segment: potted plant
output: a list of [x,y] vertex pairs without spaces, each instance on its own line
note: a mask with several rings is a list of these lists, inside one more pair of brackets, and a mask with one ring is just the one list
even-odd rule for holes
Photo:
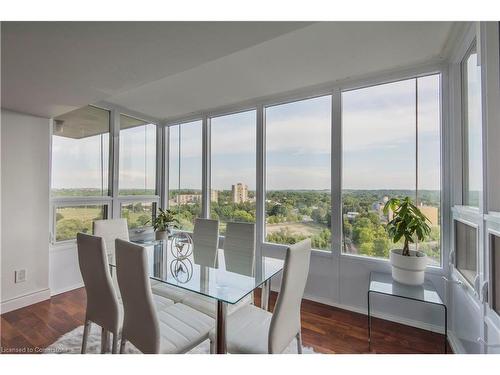
[[159,208],[158,210],[159,212],[156,217],[152,221],[153,227],[155,231],[155,240],[163,240],[168,239],[170,232],[171,228],[176,227],[178,222],[174,212],[168,209]]
[[422,242],[430,233],[432,228],[428,225],[429,219],[414,205],[408,196],[403,199],[391,198],[384,207],[383,212],[387,215],[390,209],[393,213],[393,217],[388,223],[386,229],[393,242],[397,243],[403,238],[403,249],[392,249],[390,252],[390,260],[392,268],[392,276],[394,280],[404,284],[413,285],[421,285],[424,281],[424,275],[427,262],[427,255],[421,251],[409,250],[409,244],[415,242],[415,238]]

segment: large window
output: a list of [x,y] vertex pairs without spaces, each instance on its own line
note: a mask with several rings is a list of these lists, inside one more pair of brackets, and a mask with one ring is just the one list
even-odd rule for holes
[[194,227],[194,219],[201,216],[202,200],[202,121],[195,121],[169,127],[169,151],[168,164],[169,186],[169,207],[178,213],[178,218],[180,222],[180,229],[191,231]]
[[481,74],[477,59],[477,53],[474,45],[462,62],[462,72],[463,92],[462,96],[463,106],[464,140],[463,146],[464,148],[463,201],[465,205],[479,207],[479,198],[482,187],[482,134],[481,127],[482,121],[481,98]]
[[245,112],[212,118],[210,122],[211,126],[211,217],[220,221],[220,233],[224,234],[227,221],[248,222],[255,222],[255,207],[256,149],[256,110]]
[[342,185],[343,251],[350,254],[387,258],[391,249],[400,246],[390,241],[385,228],[389,217],[382,212],[386,202],[393,197],[411,197],[430,221],[432,232],[427,241],[416,245],[417,248],[427,253],[431,264],[440,265],[440,75],[411,79],[343,92],[342,97],[343,172]]
[[54,118],[52,138],[51,200],[53,209],[52,242],[60,242],[74,240],[78,232],[92,233],[92,224],[94,220],[108,217],[108,203],[103,203],[109,195],[109,187],[110,113],[106,110],[91,106],[87,106]]
[[52,142],[52,177],[51,196],[56,197],[71,196],[75,197],[82,196],[105,196],[109,194],[109,142],[110,120],[109,111],[91,106],[87,106],[65,114],[54,119]]
[[120,131],[119,184],[119,195],[156,195],[156,125],[124,115],[120,115]]
[[327,250],[331,248],[331,132],[331,95],[315,98],[265,108],[266,150],[266,241],[274,243],[291,244],[310,237],[314,248]]

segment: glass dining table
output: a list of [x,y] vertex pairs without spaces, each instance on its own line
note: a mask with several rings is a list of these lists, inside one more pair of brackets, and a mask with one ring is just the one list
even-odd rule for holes
[[[279,259],[263,256],[254,260],[252,256],[246,256],[239,253],[233,254],[224,254],[224,249],[218,249],[215,264],[203,264],[200,259],[188,235],[165,240],[143,239],[130,241],[146,248],[148,256],[149,277],[153,280],[186,290],[213,299],[216,304],[216,336],[215,345],[217,354],[226,354],[226,325],[228,305],[234,305],[250,294],[256,289],[262,286],[261,303],[261,308],[269,310],[270,280],[283,269],[284,261]],[[115,263],[112,257],[110,263],[111,268],[115,268]]]

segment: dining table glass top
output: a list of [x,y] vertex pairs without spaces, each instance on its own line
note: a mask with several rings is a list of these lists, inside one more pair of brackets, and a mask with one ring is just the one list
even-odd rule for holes
[[[225,254],[223,249],[218,249],[216,259],[213,264],[204,264],[204,256],[198,257],[189,235],[185,236],[176,236],[167,240],[155,240],[151,239],[130,241],[147,249],[149,274],[151,279],[173,286],[231,304],[235,304],[282,270],[284,261],[279,259],[263,256],[254,260],[252,256],[247,256],[240,253],[230,254]],[[110,257],[110,264],[112,268],[116,267],[114,257]]]

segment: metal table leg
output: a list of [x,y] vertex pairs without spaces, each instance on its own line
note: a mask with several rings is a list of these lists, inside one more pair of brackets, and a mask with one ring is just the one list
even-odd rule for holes
[[216,354],[227,354],[226,339],[226,327],[227,307],[227,303],[223,301],[218,300],[217,303],[216,331]]
[[261,308],[269,312],[270,289],[270,279],[267,279],[262,286],[261,301]]
[[368,338],[369,350],[371,350],[371,320],[370,301],[370,291],[368,291],[367,296],[367,303],[368,309],[367,307],[368,323]]

